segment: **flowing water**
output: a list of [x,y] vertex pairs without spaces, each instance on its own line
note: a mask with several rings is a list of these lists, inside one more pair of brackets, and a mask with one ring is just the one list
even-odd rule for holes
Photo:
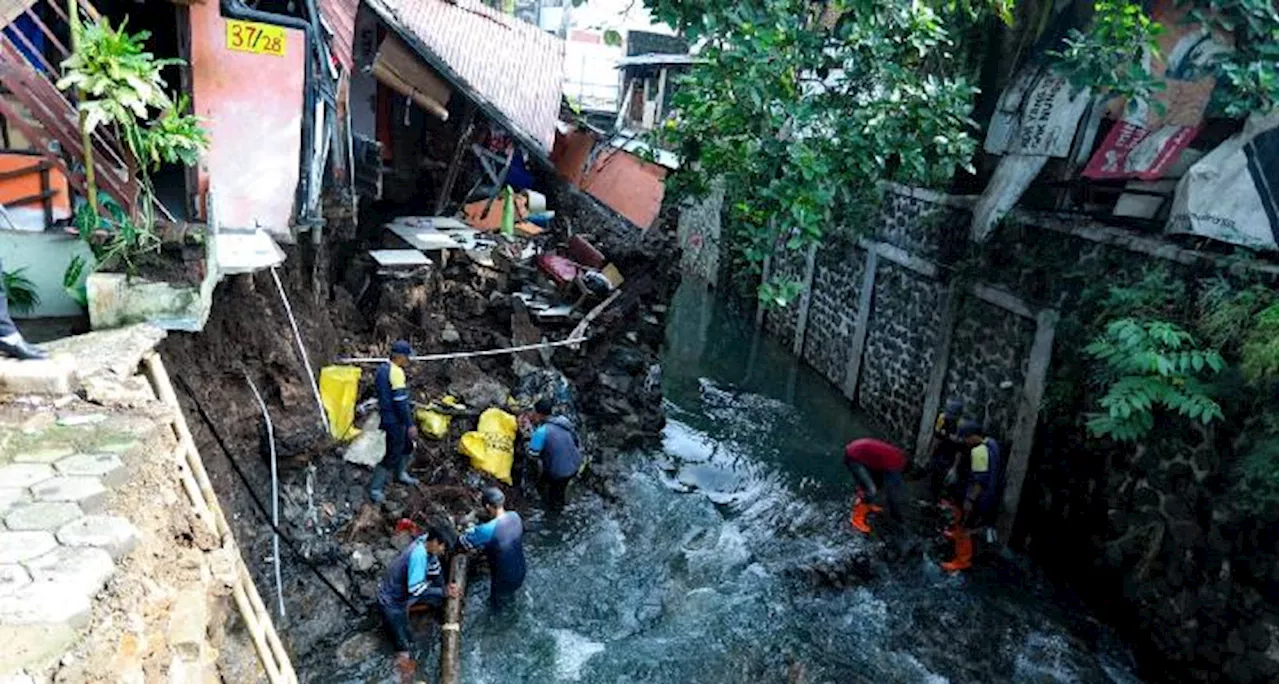
[[[663,364],[668,420],[661,451],[623,456],[613,491],[621,500],[607,504],[583,488],[573,492],[570,507],[557,522],[530,515],[525,545],[531,569],[516,608],[504,616],[491,616],[485,601],[487,577],[474,582],[463,628],[463,681],[471,683],[544,682],[622,683],[627,682],[1135,682],[1126,651],[1067,600],[1000,559],[958,578],[936,569],[945,549],[921,543],[890,564],[879,557],[887,547],[865,541],[847,526],[849,482],[839,458],[844,442],[875,433],[831,386],[697,286],[686,283],[673,303]],[[850,565],[874,568],[840,587],[814,581],[813,565]]]

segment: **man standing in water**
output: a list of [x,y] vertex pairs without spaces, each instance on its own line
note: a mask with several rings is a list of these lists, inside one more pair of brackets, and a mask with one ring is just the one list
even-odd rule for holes
[[505,494],[496,487],[488,487],[482,491],[482,502],[490,520],[469,530],[461,538],[462,546],[468,550],[484,549],[489,564],[491,578],[490,601],[494,610],[500,610],[509,603],[525,579],[526,569],[522,539],[524,530],[522,520],[518,513],[505,510]]
[[968,449],[968,474],[964,484],[962,502],[955,512],[955,523],[945,534],[954,540],[955,556],[953,560],[942,564],[943,570],[955,572],[967,569],[972,566],[973,548],[972,532],[993,524],[999,505],[999,481],[1001,470],[1001,454],[997,442],[986,435],[984,428],[974,420],[963,420],[956,431]]
[[403,677],[410,678],[415,667],[410,653],[413,643],[408,621],[409,609],[417,603],[439,608],[446,597],[458,597],[459,591],[457,584],[446,584],[445,567],[442,562],[452,545],[451,532],[432,525],[425,534],[414,539],[390,565],[377,591],[378,603],[394,639],[397,653],[396,665]]
[[540,459],[541,473],[547,508],[552,514],[559,514],[565,505],[567,489],[572,478],[576,476],[582,464],[580,443],[572,422],[566,416],[552,416],[553,405],[550,399],[544,398],[536,402],[534,419],[539,425],[533,432],[528,445],[528,452],[531,457]]
[[933,502],[941,501],[946,493],[948,474],[955,472],[962,452],[966,447],[956,433],[963,408],[963,401],[957,398],[951,398],[946,403],[942,412],[938,415],[934,425],[933,442],[929,467],[930,491]]
[[856,491],[850,523],[856,529],[864,534],[870,534],[871,528],[866,518],[870,513],[883,511],[885,507],[872,503],[882,491],[881,499],[888,508],[889,520],[900,520],[904,511],[902,498],[904,486],[902,475],[907,460],[904,451],[890,444],[876,439],[864,438],[849,443],[845,448],[844,463],[854,478]]
[[407,340],[398,340],[392,344],[390,361],[382,364],[375,374],[375,387],[379,403],[380,427],[386,434],[386,449],[384,457],[374,470],[369,489],[370,500],[378,504],[385,500],[385,485],[393,473],[399,482],[411,486],[419,484],[407,471],[417,433],[417,429],[412,420],[411,403],[404,370],[413,351]]

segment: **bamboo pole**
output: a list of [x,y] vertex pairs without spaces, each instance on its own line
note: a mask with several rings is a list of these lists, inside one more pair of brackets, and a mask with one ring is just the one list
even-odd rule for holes
[[449,583],[458,585],[458,594],[456,598],[450,597],[446,599],[443,622],[441,628],[440,684],[457,684],[460,680],[460,660],[459,656],[460,640],[460,632],[466,585],[466,576],[468,564],[468,557],[466,553],[458,553],[452,557]]
[[170,424],[180,443],[178,449],[186,455],[185,461],[178,459],[179,476],[198,513],[203,509],[211,512],[213,530],[223,532],[220,539],[223,548],[234,552],[236,575],[231,586],[234,600],[251,634],[258,656],[266,671],[270,684],[297,684],[298,678],[288,655],[237,546],[212,486],[171,384],[170,378],[158,354],[150,351],[143,359],[146,372],[158,398],[172,409]]

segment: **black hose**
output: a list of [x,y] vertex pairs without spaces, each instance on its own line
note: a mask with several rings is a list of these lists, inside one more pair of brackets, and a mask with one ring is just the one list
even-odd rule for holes
[[182,376],[174,375],[178,385],[191,400],[201,418],[228,460],[232,468],[241,480],[266,524],[285,542],[287,546],[321,581],[331,591],[352,611],[358,616],[364,617],[367,611],[361,609],[345,595],[303,554],[294,541],[273,523],[265,505],[254,490],[253,486],[226,444],[211,418]]

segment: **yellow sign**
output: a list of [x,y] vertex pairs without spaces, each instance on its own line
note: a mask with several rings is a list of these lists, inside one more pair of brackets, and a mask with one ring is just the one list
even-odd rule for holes
[[232,50],[277,56],[284,56],[286,39],[284,28],[267,24],[235,20],[227,20],[227,47]]

